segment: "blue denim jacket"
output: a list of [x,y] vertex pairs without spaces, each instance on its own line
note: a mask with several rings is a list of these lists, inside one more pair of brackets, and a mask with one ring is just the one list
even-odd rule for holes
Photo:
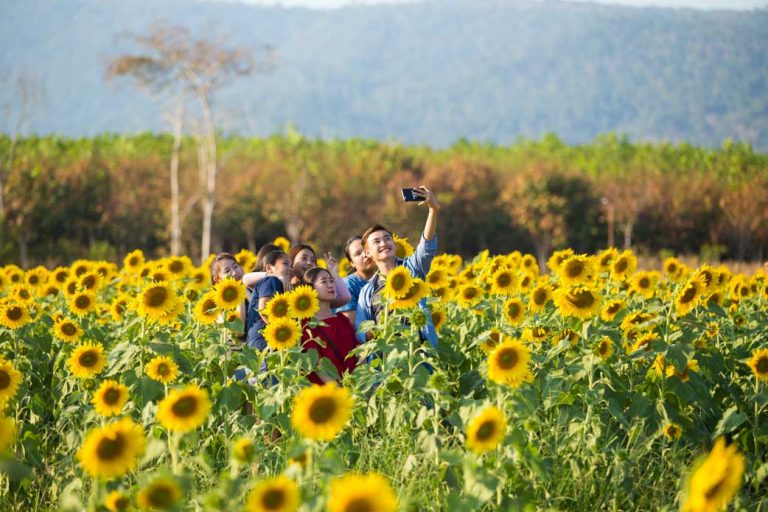
[[[426,240],[422,235],[419,242],[413,254],[405,259],[397,259],[397,265],[405,266],[413,277],[425,279],[437,250],[437,234],[430,240]],[[372,300],[375,290],[374,286],[377,280],[373,278],[362,287],[358,300],[355,327],[359,342],[363,344],[366,340],[365,332],[360,332],[360,324],[369,320],[377,321],[372,304]],[[433,347],[437,347],[438,340],[425,297],[419,301],[419,308],[426,313],[427,323],[421,330],[422,336],[429,341]]]

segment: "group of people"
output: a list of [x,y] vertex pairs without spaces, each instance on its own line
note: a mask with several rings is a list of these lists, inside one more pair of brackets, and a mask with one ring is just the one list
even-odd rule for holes
[[[327,268],[317,267],[317,256],[311,245],[297,244],[286,253],[274,244],[267,244],[258,251],[256,267],[246,274],[231,253],[219,253],[212,261],[210,269],[213,285],[225,278],[240,280],[247,286],[248,296],[240,311],[245,327],[244,340],[249,347],[262,351],[268,348],[263,332],[270,320],[265,311],[266,304],[276,295],[290,290],[299,285],[308,285],[316,291],[320,307],[315,315],[313,327],[305,325],[302,336],[302,350],[317,350],[319,357],[328,359],[337,369],[339,376],[354,370],[359,361],[349,353],[360,343],[365,342],[373,337],[368,321],[378,322],[385,304],[382,295],[388,273],[398,266],[404,266],[413,277],[425,279],[437,250],[436,228],[439,205],[434,193],[424,185],[413,190],[424,199],[419,204],[428,206],[428,215],[423,232],[413,254],[405,259],[396,258],[396,246],[391,231],[379,224],[372,225],[362,235],[350,237],[345,243],[344,252],[354,271],[343,279],[338,276],[338,263],[331,253],[324,253]],[[421,339],[437,347],[437,335],[424,298],[418,305],[426,314],[426,325],[419,330]],[[313,382],[319,384],[335,378],[318,372],[314,372],[307,377]],[[262,363],[261,371],[266,370],[266,363]]]

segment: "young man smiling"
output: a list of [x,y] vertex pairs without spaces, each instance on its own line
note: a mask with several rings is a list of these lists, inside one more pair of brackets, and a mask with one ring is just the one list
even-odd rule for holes
[[[413,277],[425,279],[437,250],[436,219],[439,205],[433,192],[424,185],[413,189],[425,199],[418,205],[427,205],[429,210],[423,233],[413,254],[406,259],[396,258],[396,247],[390,231],[378,224],[371,227],[362,235],[362,246],[377,266],[377,271],[361,289],[358,301],[355,325],[360,343],[373,338],[371,330],[362,330],[361,323],[370,320],[377,321],[384,306],[381,293],[386,283],[387,274],[399,265],[405,266]],[[420,300],[419,306],[426,314],[427,323],[420,331],[421,340],[427,340],[436,348],[438,339],[425,298]]]

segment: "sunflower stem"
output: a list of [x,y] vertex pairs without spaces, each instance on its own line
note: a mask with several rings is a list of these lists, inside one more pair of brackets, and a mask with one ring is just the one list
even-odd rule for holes
[[168,433],[168,442],[169,450],[171,457],[171,467],[173,474],[178,474],[178,439],[174,432],[169,430]]

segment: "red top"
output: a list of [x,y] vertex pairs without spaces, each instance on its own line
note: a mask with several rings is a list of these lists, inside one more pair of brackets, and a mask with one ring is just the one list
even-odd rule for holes
[[[304,352],[314,348],[320,356],[328,359],[334,364],[341,377],[345,371],[352,372],[357,364],[357,358],[353,356],[347,357],[350,351],[356,347],[358,343],[354,329],[349,319],[340,313],[335,314],[337,315],[321,320],[328,326],[309,328],[305,325],[302,338]],[[324,383],[314,371],[307,378],[312,382],[318,384]],[[318,338],[324,346],[317,342]]]

